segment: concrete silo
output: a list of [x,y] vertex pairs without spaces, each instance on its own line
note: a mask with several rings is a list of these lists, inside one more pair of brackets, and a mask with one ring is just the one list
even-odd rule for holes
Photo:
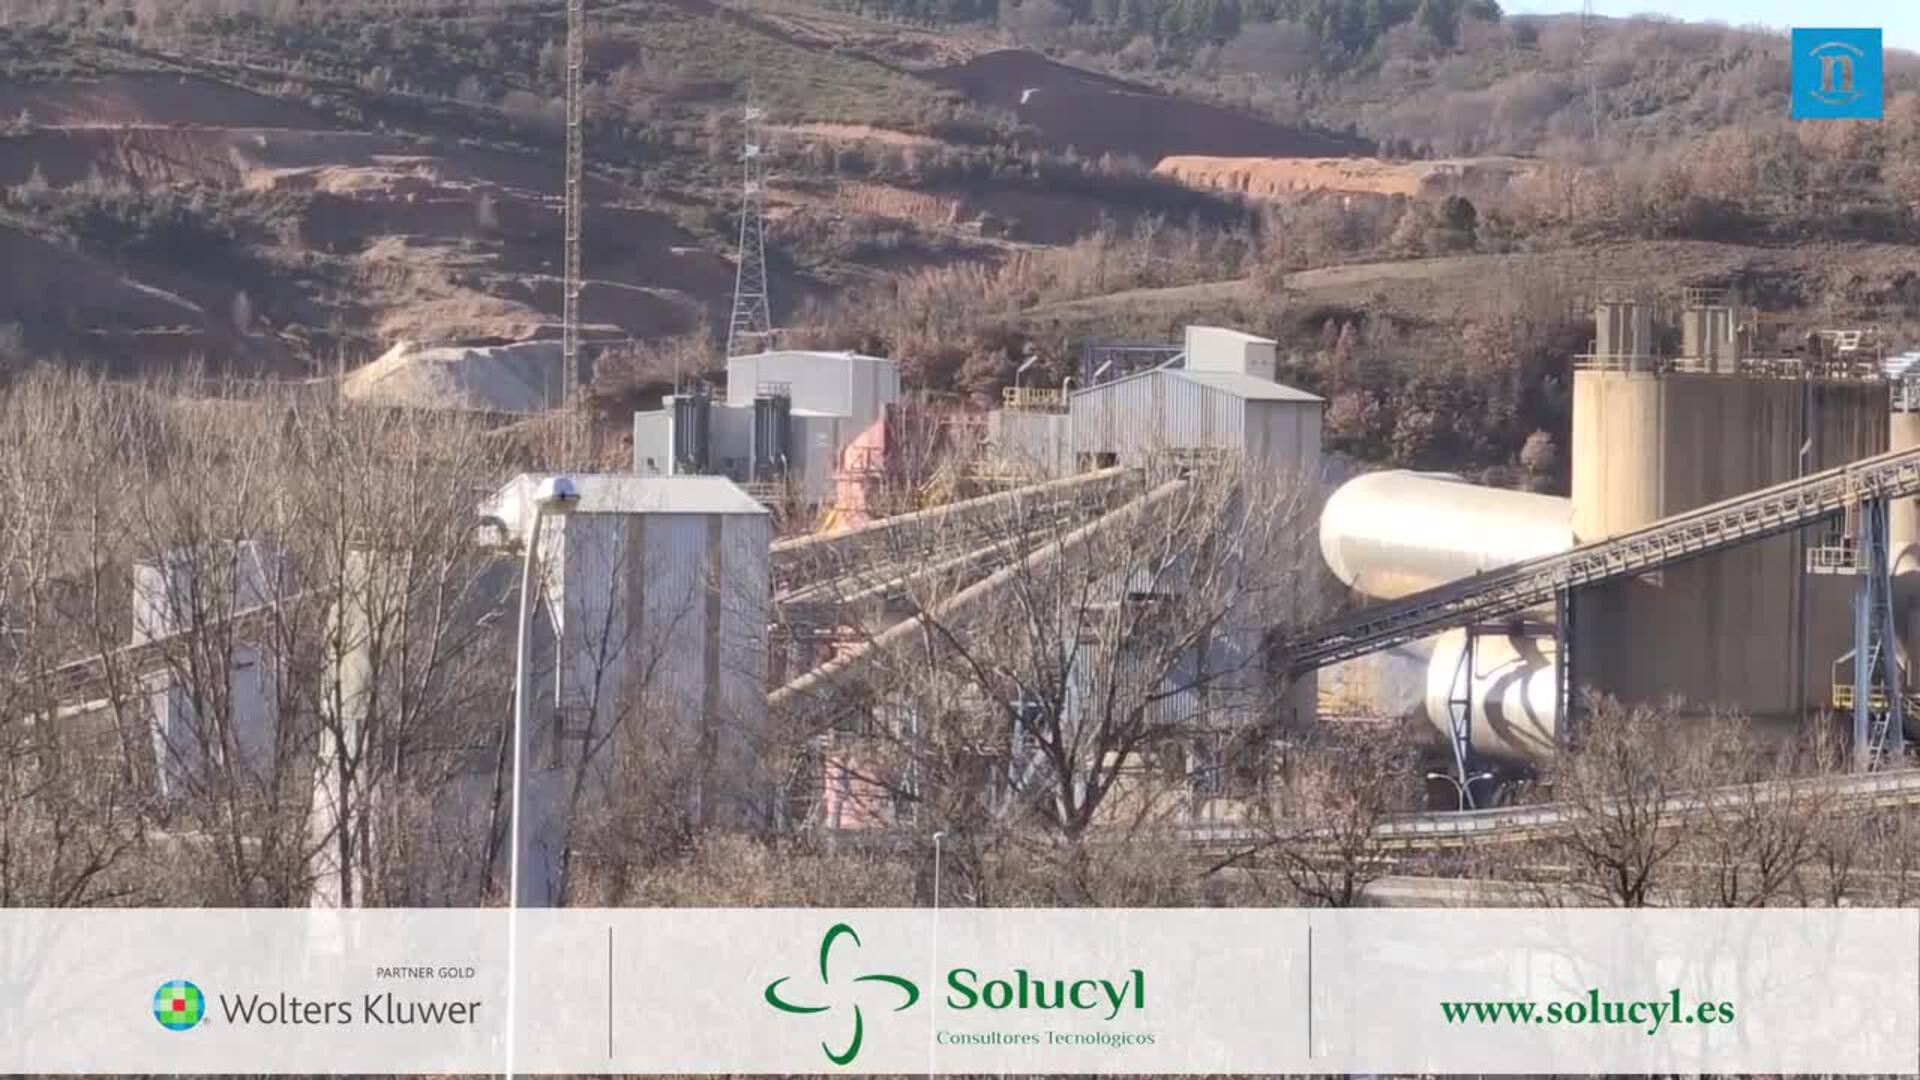
[[[569,514],[551,519],[539,542],[544,618],[537,616],[531,678],[541,685],[528,736],[523,896],[541,897],[559,877],[565,828],[577,805],[619,787],[623,769],[637,761],[674,774],[673,794],[688,820],[734,827],[761,826],[771,813],[772,784],[765,755],[771,532],[767,510],[729,480],[711,476],[652,477],[585,475],[571,477],[579,496]],[[542,476],[526,474],[504,485],[481,510],[513,542],[524,542]]]
[[[1580,544],[1620,535],[1662,518],[1878,453],[1887,447],[1886,385],[1803,360],[1771,365],[1743,363],[1725,323],[1707,318],[1692,339],[1714,341],[1713,355],[1658,363],[1603,353],[1581,359],[1575,370],[1572,434],[1573,533]],[[1806,537],[1789,534],[1581,593],[1577,599],[1573,673],[1577,683],[1633,701],[1658,702],[1678,697],[1693,707],[1733,706],[1759,718],[1794,719],[1826,701],[1825,676],[1834,658],[1850,647],[1849,580],[1805,574]],[[1601,302],[1596,321],[1609,325],[1611,301]]]
[[[1450,477],[1386,472],[1356,479],[1331,496],[1322,520],[1321,546],[1328,566],[1347,586],[1373,599],[1390,600],[1493,569],[1627,534],[1667,518],[1863,459],[1893,446],[1920,446],[1920,393],[1907,411],[1898,392],[1888,421],[1889,380],[1846,333],[1829,356],[1747,357],[1751,330],[1738,311],[1705,290],[1690,290],[1680,313],[1682,357],[1656,357],[1650,306],[1630,295],[1605,296],[1596,307],[1595,353],[1574,364],[1571,500],[1484,489]],[[1853,649],[1852,601],[1859,579],[1833,558],[1848,550],[1825,524],[1576,592],[1572,598],[1571,664],[1557,646],[1556,611],[1533,610],[1354,661],[1374,702],[1395,714],[1416,707],[1446,734],[1467,718],[1471,753],[1499,760],[1530,761],[1553,753],[1562,691],[1592,689],[1638,704],[1679,700],[1688,712],[1725,707],[1787,725],[1830,705],[1836,661]],[[1897,620],[1909,641],[1920,638],[1920,502],[1905,500],[1891,508]],[[1417,706],[1408,691],[1407,655],[1424,651]],[[1829,572],[1809,574],[1810,549]]]

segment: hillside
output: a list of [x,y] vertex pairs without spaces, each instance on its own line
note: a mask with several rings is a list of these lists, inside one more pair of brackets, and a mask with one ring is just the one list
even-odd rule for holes
[[[994,26],[1011,42],[1083,69],[1110,73],[1192,98],[1227,104],[1284,124],[1318,126],[1377,144],[1394,156],[1531,154],[1592,139],[1596,122],[1603,139],[1649,144],[1725,129],[1775,125],[1784,119],[1788,82],[1787,40],[1781,35],[1712,24],[1690,24],[1662,18],[1598,19],[1585,26],[1577,16],[1504,16],[1493,0],[1134,0],[823,0],[834,4],[970,33]],[[1896,52],[1888,54],[1887,93],[1920,91],[1920,57]]]
[[[0,240],[14,250],[59,249],[44,282],[0,297],[0,323],[17,350],[132,368],[184,360],[287,375],[330,371],[374,357],[396,338],[486,342],[552,335],[559,306],[559,36],[564,28],[553,4],[346,4],[317,9],[189,4],[103,24],[90,4],[13,0],[0,58]],[[583,311],[600,341],[647,343],[723,322],[730,285],[740,108],[752,97],[770,109],[770,256],[779,318],[884,274],[957,262],[992,261],[1154,215],[1221,226],[1246,220],[1238,204],[1152,175],[1150,166],[1168,146],[1282,153],[1295,146],[1340,147],[1337,140],[1098,75],[1074,105],[1071,69],[964,34],[920,35],[848,15],[803,8],[746,11],[690,0],[596,5],[588,54],[591,223]],[[1048,78],[1048,107],[1031,122],[1006,105],[987,75],[1026,69]],[[1108,95],[1160,120],[1148,127],[1104,123]],[[117,282],[79,303],[45,304],[45,293],[90,280]]]
[[928,73],[933,82],[956,90],[974,104],[1011,112],[1041,140],[1090,155],[1109,154],[1129,156],[1151,164],[1171,155],[1206,153],[1223,156],[1311,157],[1362,153],[1372,149],[1369,142],[1302,127],[1284,125],[1249,114],[1145,90],[1142,86],[1062,64],[1027,51],[1008,49],[983,54],[957,65]]
[[[768,245],[776,319],[793,341],[893,354],[922,388],[990,402],[1028,355],[1044,361],[1034,378],[1064,378],[1085,337],[1164,337],[1194,318],[1229,320],[1283,340],[1293,377],[1333,397],[1331,439],[1357,456],[1434,468],[1514,469],[1529,438],[1564,422],[1565,358],[1585,345],[1579,308],[1600,282],[1729,287],[1776,323],[1920,328],[1920,286],[1907,266],[1920,235],[1920,77],[1910,56],[1891,57],[1885,124],[1793,124],[1785,119],[1784,42],[1762,33],[1664,22],[1506,18],[1488,0],[1142,0],[1126,5],[1064,0],[624,0],[593,4],[586,67],[589,218],[583,305],[608,424],[657,395],[665,373],[712,367],[732,281],[742,106],[767,109]],[[478,346],[556,336],[560,297],[561,5],[510,0],[364,0],[326,5],[204,0],[106,10],[82,0],[0,0],[0,315],[0,363],[61,359],[131,372],[186,363],[295,377],[350,370],[404,341]]]

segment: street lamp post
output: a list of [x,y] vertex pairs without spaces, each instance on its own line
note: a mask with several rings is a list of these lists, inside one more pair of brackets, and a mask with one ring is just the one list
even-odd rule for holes
[[[941,844],[946,834],[944,830],[933,832],[931,839],[934,847],[933,878],[933,926],[929,978],[929,986],[937,985],[939,916],[941,896]],[[927,1076],[931,1080],[934,1074],[936,1040],[930,1037],[928,1043],[929,1055]],[[930,1025],[938,1015],[936,1010],[929,1010]]]
[[934,847],[933,905],[936,915],[939,909],[941,897],[941,844],[946,834],[943,830],[933,833],[932,840]]
[[517,914],[521,901],[521,835],[523,812],[522,761],[525,754],[525,736],[530,700],[532,618],[536,603],[538,550],[543,521],[548,514],[563,515],[573,510],[580,498],[573,480],[562,475],[540,481],[531,500],[525,538],[516,655],[510,786],[512,808],[510,822],[506,1035],[506,1076],[513,1075],[517,992]]
[[1067,459],[1065,471],[1067,475],[1077,474],[1077,461],[1073,435],[1074,431],[1071,396],[1074,379],[1070,374],[1062,380],[1062,403],[1066,410]]
[[1021,376],[1036,364],[1040,358],[1036,355],[1028,358],[1018,366],[1014,375],[1015,404],[1018,408],[1022,403],[1019,398]]
[[1458,811],[1468,810],[1470,800],[1469,790],[1472,783],[1493,779],[1495,774],[1489,771],[1482,771],[1469,775],[1463,780],[1448,772],[1430,771],[1425,774],[1427,780],[1445,780],[1456,790],[1458,797]]

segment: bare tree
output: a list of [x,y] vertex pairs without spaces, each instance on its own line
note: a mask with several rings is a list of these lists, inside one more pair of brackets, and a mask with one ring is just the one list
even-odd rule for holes
[[[474,676],[500,667],[490,620],[505,593],[486,594],[488,560],[472,550],[476,487],[498,481],[500,455],[471,421],[348,407],[307,394],[180,382],[115,385],[77,376],[34,374],[0,394],[0,490],[11,510],[0,532],[7,626],[0,694],[0,882],[13,902],[88,903],[107,897],[176,903],[305,904],[319,877],[336,903],[472,902],[481,896],[483,833],[422,839],[458,818],[442,812],[450,777],[486,774],[504,719],[499,682]],[[467,856],[466,890],[440,891],[450,879],[422,864]]]
[[1822,774],[1832,774],[1845,759],[1831,740],[1819,739],[1810,747],[1770,742],[1744,716],[1712,715],[1694,724],[1687,755],[1697,760],[1699,781],[1712,786],[1698,793],[1698,816],[1686,826],[1680,856],[1684,863],[1676,894],[1702,907],[1760,907],[1803,894],[1801,876],[1812,869],[1821,855],[1821,825],[1833,811],[1834,800]]
[[1290,891],[1289,900],[1327,907],[1352,907],[1360,901],[1367,887],[1386,873],[1390,865],[1387,843],[1379,830],[1392,816],[1418,809],[1421,790],[1417,779],[1417,748],[1400,728],[1325,731],[1290,750],[1284,770],[1255,832],[1256,843],[1232,853],[1216,865],[1223,869],[1229,866],[1273,867]]
[[[1299,705],[1297,689],[1276,684],[1261,667],[1258,644],[1267,629],[1310,619],[1320,604],[1307,538],[1311,520],[1305,484],[1257,472],[1241,459],[1079,478],[1028,494],[983,500],[947,529],[880,529],[870,543],[844,545],[816,566],[809,603],[784,612],[839,641],[836,657],[773,695],[787,721],[834,744],[838,769],[883,806],[875,813],[907,818],[923,833],[944,832],[961,872],[1027,858],[1032,844],[1059,848],[1070,871],[1091,833],[1143,836],[1179,825],[1238,777],[1246,795],[1258,793],[1268,758],[1256,754],[1230,770],[1220,767],[1222,745],[1264,746]],[[1074,483],[1083,487],[1069,499],[1049,496]]]
[[1589,727],[1578,751],[1557,758],[1552,775],[1553,793],[1565,819],[1551,844],[1572,865],[1577,884],[1596,898],[1619,907],[1648,906],[1673,872],[1685,841],[1685,812],[1677,797],[1698,791],[1713,775],[1702,764],[1711,758],[1698,752],[1675,708],[1624,704],[1608,697],[1589,696],[1586,705]]

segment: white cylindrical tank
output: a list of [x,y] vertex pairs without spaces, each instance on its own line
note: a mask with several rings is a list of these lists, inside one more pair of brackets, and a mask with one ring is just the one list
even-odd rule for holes
[[1434,654],[1428,670],[1426,715],[1442,734],[1450,737],[1454,703],[1466,688],[1472,703],[1472,743],[1477,754],[1508,762],[1543,761],[1554,754],[1558,702],[1557,643],[1552,635],[1481,634],[1476,636],[1470,674],[1462,662],[1468,635],[1466,629],[1453,629],[1434,639]]
[[1362,475],[1340,486],[1329,499],[1320,518],[1320,546],[1329,569],[1347,586],[1375,599],[1392,599],[1498,567],[1566,550],[1573,545],[1572,504],[1569,499],[1475,485],[1451,474],[1393,470]]

